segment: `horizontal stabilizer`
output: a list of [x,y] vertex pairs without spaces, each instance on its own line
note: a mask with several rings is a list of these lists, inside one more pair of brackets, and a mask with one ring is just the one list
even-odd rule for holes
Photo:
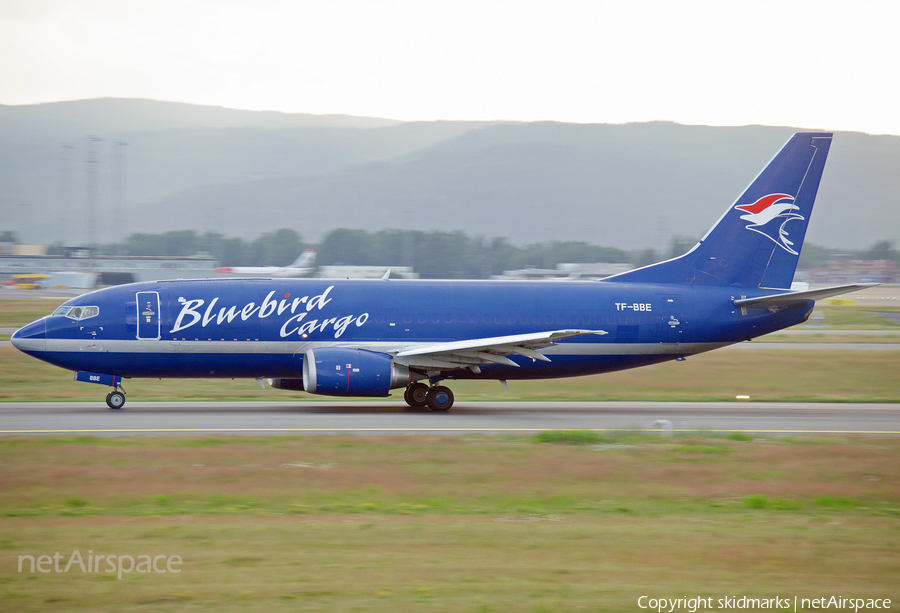
[[745,298],[734,300],[734,304],[739,307],[759,308],[782,307],[801,302],[812,300],[817,300],[872,287],[879,285],[878,283],[864,283],[862,284],[852,284],[819,289],[770,295],[752,298]]

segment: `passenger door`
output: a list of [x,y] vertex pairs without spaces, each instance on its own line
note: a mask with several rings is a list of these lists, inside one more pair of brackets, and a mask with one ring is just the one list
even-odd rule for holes
[[139,340],[159,340],[161,336],[160,302],[159,293],[155,291],[136,292],[136,303],[137,331],[136,338]]

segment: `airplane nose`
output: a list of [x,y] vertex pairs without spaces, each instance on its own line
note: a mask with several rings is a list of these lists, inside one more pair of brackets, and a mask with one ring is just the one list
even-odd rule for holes
[[13,346],[22,351],[44,351],[46,347],[46,319],[40,319],[26,325],[14,332],[10,339]]

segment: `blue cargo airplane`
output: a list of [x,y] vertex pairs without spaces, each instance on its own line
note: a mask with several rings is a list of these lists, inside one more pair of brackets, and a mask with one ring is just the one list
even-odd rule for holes
[[122,379],[194,377],[267,379],[273,388],[336,396],[380,397],[402,387],[407,404],[446,412],[455,398],[442,381],[463,379],[536,379],[604,373],[674,360],[758,337],[808,320],[816,300],[865,287],[857,284],[811,291],[790,289],[832,137],[830,133],[796,133],[688,254],[598,281],[453,281],[419,280],[227,279],[161,281],[106,288],[70,300],[49,315],[16,331],[10,341],[23,352],[75,373],[75,380],[111,386],[106,403],[116,410],[125,403]]

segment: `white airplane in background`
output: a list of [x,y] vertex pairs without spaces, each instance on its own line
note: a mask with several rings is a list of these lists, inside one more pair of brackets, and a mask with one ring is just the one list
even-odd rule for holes
[[214,269],[214,272],[221,273],[232,273],[244,275],[261,276],[276,278],[286,278],[303,277],[312,273],[315,269],[314,264],[316,257],[316,250],[312,249],[307,249],[299,256],[295,262],[286,267],[269,266],[257,267],[222,267]]

